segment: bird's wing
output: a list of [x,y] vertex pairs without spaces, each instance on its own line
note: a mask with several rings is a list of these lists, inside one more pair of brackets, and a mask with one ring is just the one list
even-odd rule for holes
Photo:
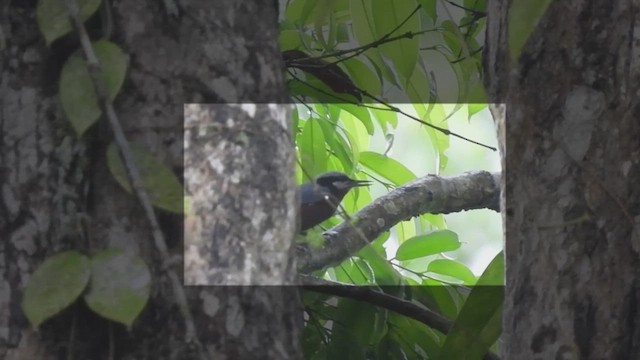
[[311,183],[307,183],[300,186],[300,196],[301,206],[307,206],[312,205],[319,202],[323,202],[326,200],[316,191],[314,191],[314,185]]

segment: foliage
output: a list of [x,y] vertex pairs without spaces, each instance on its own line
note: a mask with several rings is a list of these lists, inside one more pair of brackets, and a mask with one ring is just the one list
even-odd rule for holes
[[[87,63],[83,57],[82,52],[79,48],[65,63],[60,77],[59,90],[61,105],[76,133],[80,136],[99,119],[102,114],[98,101]],[[98,41],[92,44],[101,65],[100,76],[112,101],[120,90],[124,81],[128,62],[126,56],[116,44],[106,41]]]
[[[91,64],[86,60],[82,49],[78,49],[66,59],[61,72],[59,84],[59,95],[62,108],[71,125],[78,136],[82,136],[97,123],[103,111],[99,103],[97,89],[101,86],[111,102],[113,101],[121,90],[125,79],[129,61],[128,55],[115,43],[105,40],[91,41],[91,46],[96,56],[97,64]],[[146,150],[136,145],[132,151],[135,162],[140,169],[143,181],[154,205],[170,212],[183,213],[183,191],[180,182],[171,170]],[[39,0],[37,8],[37,17],[40,30],[49,45],[72,31],[69,13],[63,0]],[[114,142],[106,149],[108,166],[115,179],[128,192],[132,192],[125,167]],[[83,0],[78,3],[81,20],[85,21],[98,11],[101,0]]]
[[76,251],[66,251],[50,257],[38,267],[29,281],[25,290],[22,306],[25,314],[33,326],[38,327],[41,323],[57,314],[75,302],[82,294],[89,308],[105,318],[130,326],[142,310],[149,297],[151,278],[149,269],[141,259],[116,249],[108,249],[96,253],[90,258]]
[[[51,45],[56,40],[72,31],[73,29],[67,9],[63,0],[42,0],[37,3],[36,16],[37,22],[42,34],[46,41],[47,45]],[[98,10],[102,0],[78,0],[78,6],[80,10],[80,18],[85,21]]]
[[[481,81],[481,55],[486,2],[482,0],[448,1],[293,0],[283,3],[280,44],[286,65],[289,90],[295,102],[294,129],[299,161],[296,171],[299,181],[305,181],[325,171],[338,170],[358,179],[368,176],[390,189],[416,179],[416,174],[384,152],[370,151],[371,142],[382,137],[388,141],[387,152],[393,145],[393,133],[399,121],[417,121],[422,124],[424,141],[430,143],[436,155],[433,168],[442,171],[447,167],[450,132],[446,121],[452,114],[447,114],[442,102],[473,103],[468,109],[469,117],[484,108],[485,97]],[[481,278],[476,277],[465,265],[444,255],[462,245],[456,233],[446,227],[443,215],[426,214],[397,225],[393,230],[338,266],[314,274],[332,280],[369,286],[437,312],[454,321],[450,334],[438,332],[422,323],[399,315],[386,309],[344,298],[332,299],[325,295],[305,294],[306,320],[304,346],[307,359],[334,357],[353,359],[375,358],[382,359],[464,358],[459,355],[467,350],[468,359],[480,358],[495,342],[500,332],[500,308],[502,299],[503,267],[500,253]],[[361,188],[348,194],[341,204],[345,212],[352,214],[372,200],[369,189]],[[337,224],[341,219],[335,217],[322,224],[327,227]],[[486,301],[484,312],[478,310],[477,297]],[[395,254],[389,244],[395,241],[398,245]]]
[[[106,249],[94,253],[89,257],[76,251],[66,251],[47,258],[32,275],[27,284],[22,304],[23,311],[33,326],[37,327],[77,301],[81,295],[90,309],[103,317],[130,327],[145,306],[149,297],[151,278],[150,271],[142,259],[126,253],[119,249]],[[117,44],[104,40],[98,40],[90,43],[96,57],[94,64],[86,59],[79,48],[65,60],[58,85],[61,106],[76,134],[82,137],[98,120],[102,114],[97,88],[101,88],[109,101],[114,101],[124,82],[128,65],[128,57]],[[144,182],[150,191],[153,203],[158,207],[181,214],[183,206],[181,186],[171,171],[140,148],[136,147],[134,154],[138,164],[144,165]],[[37,5],[36,17],[40,31],[49,46],[64,36],[70,36],[73,28],[69,11],[64,0],[40,0]],[[107,152],[108,165],[113,175],[125,190],[132,191],[115,145],[111,145]],[[98,11],[101,0],[77,0],[80,21],[86,21]]]
[[[131,144],[132,154],[135,162],[138,167],[142,180],[150,196],[151,203],[159,208],[175,213],[182,213],[184,208],[182,185],[171,170],[141,146],[135,144]],[[107,164],[111,173],[120,185],[128,192],[132,192],[131,186],[126,171],[125,166],[120,156],[116,145],[113,143],[107,148]]]

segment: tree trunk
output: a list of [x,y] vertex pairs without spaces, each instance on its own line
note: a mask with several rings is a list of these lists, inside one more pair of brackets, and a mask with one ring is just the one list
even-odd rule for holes
[[[99,123],[79,138],[72,130],[61,110],[57,95],[60,68],[71,52],[80,48],[72,35],[46,46],[35,19],[36,1],[12,1],[0,7],[0,93],[0,159],[1,166],[0,225],[0,359],[55,359],[62,358],[93,359],[151,359],[232,358],[297,359],[302,357],[298,340],[303,320],[297,289],[282,287],[184,287],[192,320],[186,317],[167,273],[173,269],[180,274],[183,267],[163,263],[151,236],[149,225],[136,198],[122,189],[115,181],[106,165],[105,152],[112,135],[106,123]],[[277,10],[274,3],[256,0],[236,2],[182,1],[179,16],[168,15],[164,1],[110,1],[86,24],[95,36],[107,36],[130,57],[125,83],[114,104],[129,141],[140,144],[182,177],[183,167],[183,104],[199,102],[254,103],[287,103],[278,45]],[[112,246],[140,256],[153,271],[151,298],[130,330],[97,316],[81,300],[42,324],[37,334],[28,323],[21,309],[24,288],[37,265],[57,252],[74,248],[88,255]],[[247,151],[246,162],[237,174],[242,184],[247,179],[264,180],[267,174],[278,178],[276,198],[269,192],[251,190],[253,210],[285,215],[274,221],[259,223],[260,232],[242,239],[254,247],[270,248],[272,259],[245,263],[254,275],[273,270],[274,258],[280,262],[277,277],[285,284],[293,279],[295,269],[290,251],[293,240],[295,193],[292,174],[292,153],[285,111],[271,113],[259,110],[253,121],[252,136],[265,141],[248,141],[248,147],[281,141],[277,151],[268,151],[275,159],[269,163],[256,156],[260,149]],[[171,253],[182,256],[183,217],[157,211]],[[190,324],[194,327],[196,339],[185,339]],[[260,133],[274,128],[279,123],[279,133]],[[221,152],[215,156],[234,156],[238,154]],[[279,234],[277,240],[264,234]],[[109,27],[113,32],[100,32]]]
[[485,69],[491,102],[506,102],[504,180],[506,205],[503,209],[505,218],[506,293],[502,342],[502,357],[508,359],[640,359],[640,313],[637,308],[640,297],[639,253],[640,249],[640,121],[640,65],[640,3],[636,1],[553,1],[528,40],[518,60],[510,62],[507,45],[509,1],[490,1]]

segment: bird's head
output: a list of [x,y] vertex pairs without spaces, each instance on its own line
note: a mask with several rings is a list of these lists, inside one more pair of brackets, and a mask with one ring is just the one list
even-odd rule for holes
[[342,199],[352,188],[369,185],[370,181],[355,180],[340,172],[327,172],[316,177],[313,182],[304,183],[300,187],[300,195],[301,199],[300,210],[301,230],[304,231],[319,224],[333,215]]
[[361,180],[355,180],[350,178],[344,173],[334,171],[321,174],[315,180],[316,185],[329,191],[334,198],[341,200],[352,188],[366,186],[371,185],[371,181]]

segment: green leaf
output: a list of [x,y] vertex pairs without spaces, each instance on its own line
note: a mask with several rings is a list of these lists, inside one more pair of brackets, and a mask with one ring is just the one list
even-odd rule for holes
[[381,233],[377,238],[370,242],[369,246],[381,256],[381,257],[386,259],[386,249],[383,247],[386,242],[390,237],[390,233],[391,232],[388,231]]
[[497,340],[501,332],[502,312],[502,307],[504,296],[504,286],[485,286],[494,282],[496,273],[502,274],[504,267],[504,261],[502,252],[500,252],[489,265],[478,281],[478,286],[473,287],[441,349],[437,359],[481,359]]
[[[131,149],[134,160],[146,189],[153,205],[168,211],[175,213],[184,213],[183,187],[175,175],[165,164],[158,160],[144,148],[138,145],[131,143]],[[107,163],[111,173],[117,181],[127,192],[132,193],[132,189],[128,178],[126,169],[119,155],[117,147],[113,142],[108,148],[107,153]]]
[[427,278],[422,281],[422,286],[411,287],[415,293],[413,297],[423,304],[428,307],[435,305],[434,309],[449,318],[455,318],[457,315],[459,310],[458,297],[454,287],[450,285],[445,285],[438,281]]
[[474,58],[467,58],[456,63],[460,68],[460,72],[459,89],[460,87],[459,107],[463,107],[461,103],[487,103],[488,101],[486,97],[484,86],[478,69],[479,61]]
[[[321,355],[310,360],[333,359],[343,359],[348,360],[365,359],[365,357],[368,347],[360,343],[360,342],[354,333],[350,328],[345,328],[345,324],[344,320],[340,317],[341,325],[336,327],[336,329],[331,331],[331,339],[326,346],[326,354],[321,351]],[[347,319],[347,321],[354,321],[356,320]]]
[[408,317],[391,312],[389,315],[389,321],[390,327],[395,330],[389,333],[395,341],[400,344],[407,353],[420,355],[419,358],[426,359],[439,351],[440,347],[440,339],[441,335],[424,324]]
[[369,146],[370,138],[366,129],[362,121],[350,113],[342,111],[340,117],[340,123],[342,124],[344,132],[355,154],[354,159],[359,161],[360,149],[367,149]]
[[329,148],[333,153],[332,155],[336,157],[340,162],[345,173],[351,173],[354,171],[355,157],[354,151],[340,133],[336,129],[334,126],[327,121],[318,120],[324,134],[324,138]]
[[323,235],[324,230],[318,227],[315,227],[308,230],[305,235],[301,234],[296,235],[296,241],[302,241],[308,244],[313,248],[319,248],[323,246],[325,242],[325,239]]
[[130,327],[145,306],[149,298],[151,281],[151,274],[147,266],[142,259],[118,249],[108,249],[95,254],[91,260],[91,278],[89,291],[84,297],[88,307],[98,314],[106,318],[123,324]]
[[[439,131],[427,126],[423,127],[428,134],[435,152],[437,155],[438,167],[438,171],[441,171],[445,169],[448,163],[448,156],[445,154],[449,147],[450,139],[448,135],[446,135]],[[419,118],[429,123],[434,124],[441,128],[448,129],[448,123],[445,121],[446,117],[443,106],[442,104],[434,104],[429,112],[423,104],[413,104]]]
[[475,114],[487,107],[486,103],[484,104],[469,104],[468,107],[468,119],[469,119]]
[[376,75],[374,71],[357,58],[351,58],[342,62],[346,68],[349,75],[352,80],[358,88],[372,94],[381,94],[381,79]]
[[[390,65],[384,60],[378,49],[370,49],[367,53],[366,58],[368,58],[373,66],[379,79],[383,79],[387,81],[391,84],[397,87],[401,87],[398,80]],[[371,94],[380,96],[383,94]]]
[[[479,107],[484,108],[489,101],[486,94],[480,73],[476,69],[471,70],[470,68],[471,73],[468,80],[468,98],[469,106],[474,106],[474,110]],[[464,61],[464,64],[470,64],[474,61]]]
[[337,126],[340,119],[340,116],[342,112],[342,107],[341,109],[340,104],[326,104],[326,106],[330,120],[336,126]]
[[[39,0],[36,9],[36,20],[40,31],[45,39],[47,46],[57,39],[72,31],[73,28],[68,10],[64,0]],[[80,19],[83,23],[96,12],[101,4],[101,0],[76,0],[79,10]]]
[[438,230],[443,230],[447,228],[444,216],[443,214],[423,214],[421,215],[420,216],[421,220],[427,224],[432,228],[434,228]]
[[[331,51],[332,46],[331,42],[326,40],[324,35],[323,26],[327,23],[326,19],[328,19],[331,15],[335,0],[325,0],[317,3],[315,9],[313,19],[315,34],[322,46],[322,47]],[[329,31],[331,34],[331,29]]]
[[396,253],[396,259],[403,261],[427,256],[458,249],[461,245],[455,232],[448,230],[444,230],[440,231],[435,231],[429,234],[417,236],[409,239],[400,245]]
[[[98,101],[93,82],[90,77],[86,62],[80,51],[76,51],[65,63],[62,69],[59,86],[60,99],[65,113],[77,134],[81,136],[86,130],[98,120],[102,113]],[[128,64],[128,58],[116,44],[106,41],[99,41],[92,44],[101,68],[100,77],[111,100],[114,100],[121,88],[124,81]]]
[[317,0],[293,0],[287,7],[285,11],[285,18],[293,22],[300,24],[307,24],[314,18],[310,16],[316,6]]
[[479,279],[476,285],[479,286],[505,286],[504,271],[504,251],[500,251],[494,258],[490,264],[487,267]]
[[431,96],[429,88],[429,82],[422,69],[418,68],[413,72],[411,78],[407,81],[406,90],[407,94],[412,103],[416,104],[420,104],[429,103],[431,99]]
[[351,104],[336,104],[336,106],[350,113],[364,125],[369,135],[373,135],[374,131],[373,123],[372,123],[370,115],[367,109]]
[[370,43],[375,40],[375,26],[372,20],[373,19],[372,15],[371,0],[350,0],[350,7],[352,18],[352,26],[355,38],[362,45]]
[[325,140],[322,128],[319,122],[322,120],[308,119],[305,124],[301,135],[297,143],[300,150],[300,158],[303,171],[310,177],[314,177],[327,170],[327,162],[328,154],[326,148]]
[[339,266],[335,267],[336,280],[342,282],[363,285],[368,284],[370,285],[374,283],[374,275],[373,270],[366,261],[358,258],[351,258],[342,262]]
[[[375,27],[373,20],[371,0],[350,0],[350,7],[352,18],[352,27],[354,36],[360,45],[369,44],[376,40]],[[393,84],[398,85],[395,76],[380,54],[380,49],[373,48],[366,51],[366,56],[371,62],[378,73],[385,79]]]
[[545,13],[552,0],[528,1],[530,0],[513,0],[508,11],[508,20],[507,40],[509,49],[509,53],[511,61],[516,62],[518,59],[522,50],[528,39],[533,32],[539,21]]
[[343,22],[340,22],[337,27],[337,42],[340,43],[348,43],[350,40],[349,33],[349,29],[348,25]]
[[358,252],[357,256],[366,261],[374,272],[375,282],[379,285],[390,285],[395,286],[403,284],[403,277],[390,263],[370,246],[366,246]]
[[[484,89],[477,87],[482,85],[480,74],[478,69],[481,67],[479,54],[471,55],[473,51],[478,49],[480,46],[474,38],[467,38],[462,42],[465,37],[454,22],[447,20],[442,23],[442,26],[445,30],[442,35],[452,54],[447,57],[451,64],[450,69],[454,72],[457,82],[457,98],[455,111],[465,103],[480,103],[487,100],[484,94]],[[473,93],[470,92],[474,89]]]
[[434,20],[434,24],[437,17],[437,13],[436,8],[437,0],[418,0],[418,1],[422,6],[422,8],[427,15],[432,19]]
[[354,336],[359,344],[366,345],[376,344],[388,332],[387,322],[388,314],[387,310],[367,304],[362,302],[344,298],[340,298],[335,320],[337,322],[344,325],[340,327]]
[[294,138],[298,130],[298,124],[300,120],[300,113],[298,107],[299,106],[295,106],[292,111],[291,114],[292,124],[291,128],[292,136],[294,136]]
[[407,240],[417,235],[415,223],[412,219],[407,221],[403,221],[395,225],[394,229],[398,243],[403,243]]
[[445,20],[440,25],[444,31],[442,33],[443,40],[444,40],[453,55],[453,59],[454,59],[461,55],[463,45],[460,41],[460,39],[458,36],[458,29],[457,24],[450,20]]
[[279,38],[279,46],[281,50],[285,50],[296,49],[302,45],[302,41],[301,36],[299,31],[295,30],[286,30],[280,31]]
[[[379,39],[388,34],[399,25],[412,13],[416,6],[415,2],[411,1],[371,1],[376,36]],[[385,43],[379,47],[382,53],[392,61],[399,74],[405,82],[410,78],[416,66],[419,50],[419,38],[416,36],[412,38],[403,38],[396,41]],[[413,14],[409,20],[405,22],[403,26],[396,30],[391,36],[399,35],[410,31],[415,32],[420,31],[420,19],[418,14]]]
[[397,116],[397,112],[385,110],[381,108],[370,108],[371,113],[373,114],[381,127],[385,132],[388,128],[388,126],[395,129],[398,123]]
[[388,333],[378,344],[375,344],[375,348],[370,350],[368,354],[371,359],[408,359],[407,353],[412,354],[418,352],[418,349],[412,348],[400,339],[392,335],[396,331],[395,327],[392,332]]
[[486,12],[486,0],[464,0],[464,7],[468,9],[471,9],[475,11],[479,11]]
[[474,285],[477,280],[474,274],[463,264],[457,261],[446,259],[438,259],[430,262],[428,266],[427,271],[452,277],[458,279],[462,280],[466,285]]
[[42,322],[57,314],[75,301],[86,287],[90,276],[90,266],[89,259],[77,251],[66,251],[47,258],[36,270],[29,279],[25,290],[22,305],[23,310],[27,318],[34,327],[38,327]]
[[399,162],[389,157],[373,152],[366,151],[360,153],[360,163],[375,172],[379,174],[398,186],[409,182],[415,179],[416,177],[412,172]]

